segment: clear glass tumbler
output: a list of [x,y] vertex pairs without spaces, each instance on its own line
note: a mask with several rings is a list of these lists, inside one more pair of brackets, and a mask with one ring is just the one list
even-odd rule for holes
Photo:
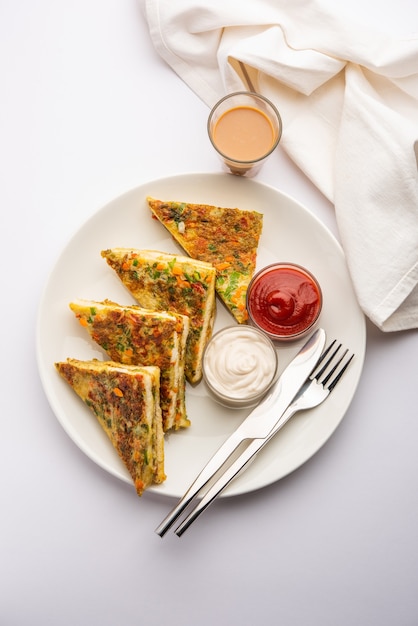
[[252,177],[258,173],[262,165],[275,149],[279,143],[282,133],[282,121],[279,113],[274,104],[265,97],[257,93],[241,91],[229,94],[217,102],[210,112],[207,127],[210,140],[224,165],[224,169],[236,175]]

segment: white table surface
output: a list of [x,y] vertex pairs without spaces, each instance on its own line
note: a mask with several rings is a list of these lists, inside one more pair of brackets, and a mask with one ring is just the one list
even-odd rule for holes
[[[114,197],[146,181],[172,174],[219,171],[219,164],[206,137],[207,108],[155,53],[136,0],[57,0],[2,0],[0,7],[1,128],[0,139],[3,302],[2,309],[2,424],[0,436],[0,625],[8,626],[242,625],[325,626],[415,626],[418,622],[418,430],[417,399],[418,331],[386,335],[367,322],[367,351],[361,383],[342,423],[326,445],[304,466],[279,482],[257,492],[216,502],[181,539],[170,533],[162,540],[153,530],[176,501],[148,494],[138,499],[132,487],[107,474],[80,451],[63,430],[49,406],[38,376],[35,349],[36,316],[43,288],[62,248],[86,219]],[[257,178],[292,195],[320,218],[338,238],[333,208],[279,149]],[[418,28],[418,7],[415,1],[385,3],[382,19],[399,31]],[[373,17],[381,2],[355,2],[364,19]]]

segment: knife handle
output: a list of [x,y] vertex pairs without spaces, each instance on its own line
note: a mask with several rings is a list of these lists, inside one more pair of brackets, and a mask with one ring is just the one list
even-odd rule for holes
[[190,513],[178,527],[175,532],[180,537],[187,529],[206,509],[215,499],[239,474],[245,470],[250,462],[258,453],[276,434],[299,409],[296,404],[290,406],[283,414],[281,418],[266,438],[252,440],[244,451],[240,455],[223,473],[207,491],[204,496]]
[[[206,505],[206,501],[212,496],[204,496],[203,502],[196,507],[197,512],[193,519],[198,515],[235,476],[243,467],[241,459],[247,463],[263,444],[257,445],[258,440],[263,442],[270,434],[281,423],[287,407],[292,401],[321,355],[326,336],[324,329],[319,328],[311,336],[288,366],[262,401],[230,436],[212,457],[178,503],[157,528],[155,532],[162,537],[202,489],[223,470],[226,463],[230,458],[234,468],[237,461],[239,467],[235,473],[230,470],[225,472],[225,484],[219,483],[220,489],[216,492],[215,488],[210,488],[208,494],[215,493]],[[231,458],[238,447],[245,442],[253,452],[244,450],[244,454],[250,455],[247,462],[244,455],[237,460]],[[298,370],[297,385],[293,376],[293,369],[296,364]],[[177,530],[183,533],[186,527],[186,520]],[[282,405],[280,410],[277,404],[279,397]],[[228,481],[227,477],[233,474]]]
[[238,431],[234,431],[211,458],[203,469],[177,504],[156,529],[155,532],[162,537],[169,529],[189,504],[196,496],[199,492],[211,479],[215,477],[242,442],[242,438]]

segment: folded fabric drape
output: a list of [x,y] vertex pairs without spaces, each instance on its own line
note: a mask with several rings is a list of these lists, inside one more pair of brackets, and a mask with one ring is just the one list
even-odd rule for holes
[[385,332],[418,328],[418,35],[402,37],[379,32],[354,21],[342,13],[340,3],[317,0],[222,0],[140,0],[155,49],[201,99],[211,106],[226,93],[244,88],[262,93],[273,101],[281,112],[283,123],[281,146],[298,166],[334,205],[340,236],[359,303],[370,320]]

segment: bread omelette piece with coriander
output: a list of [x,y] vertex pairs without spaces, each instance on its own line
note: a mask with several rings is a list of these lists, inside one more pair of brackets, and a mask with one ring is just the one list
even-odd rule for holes
[[93,413],[110,440],[133,480],[138,496],[154,483],[162,483],[166,478],[164,470],[164,444],[159,393],[160,369],[154,366],[142,367],[124,365],[110,361],[100,361],[96,359],[85,361],[70,358],[65,361],[54,363],[58,372]]
[[189,317],[172,312],[148,310],[134,305],[127,306],[118,304],[109,300],[99,301],[77,299],[69,305],[82,327],[86,329],[92,339],[105,350],[109,358],[116,362],[131,365],[159,366],[161,372],[160,385],[160,400],[164,431],[187,427],[191,424],[186,415],[184,370],[186,343],[189,330]]
[[184,256],[152,250],[141,250],[126,248],[113,248],[102,251],[102,255],[115,271],[121,281],[141,307],[149,309],[174,311],[190,318],[190,325],[186,348],[185,367],[185,374],[188,381],[193,384],[201,381],[203,351],[212,333],[215,314],[215,290],[216,270],[211,264]]
[[160,221],[186,253],[192,258],[211,263],[216,268],[216,292],[238,323],[246,322],[248,318],[246,306],[246,295],[249,283],[255,272],[257,251],[262,230],[263,216],[260,212],[243,210],[236,208],[227,208],[209,205],[157,200],[147,196],[147,201],[154,217]]

